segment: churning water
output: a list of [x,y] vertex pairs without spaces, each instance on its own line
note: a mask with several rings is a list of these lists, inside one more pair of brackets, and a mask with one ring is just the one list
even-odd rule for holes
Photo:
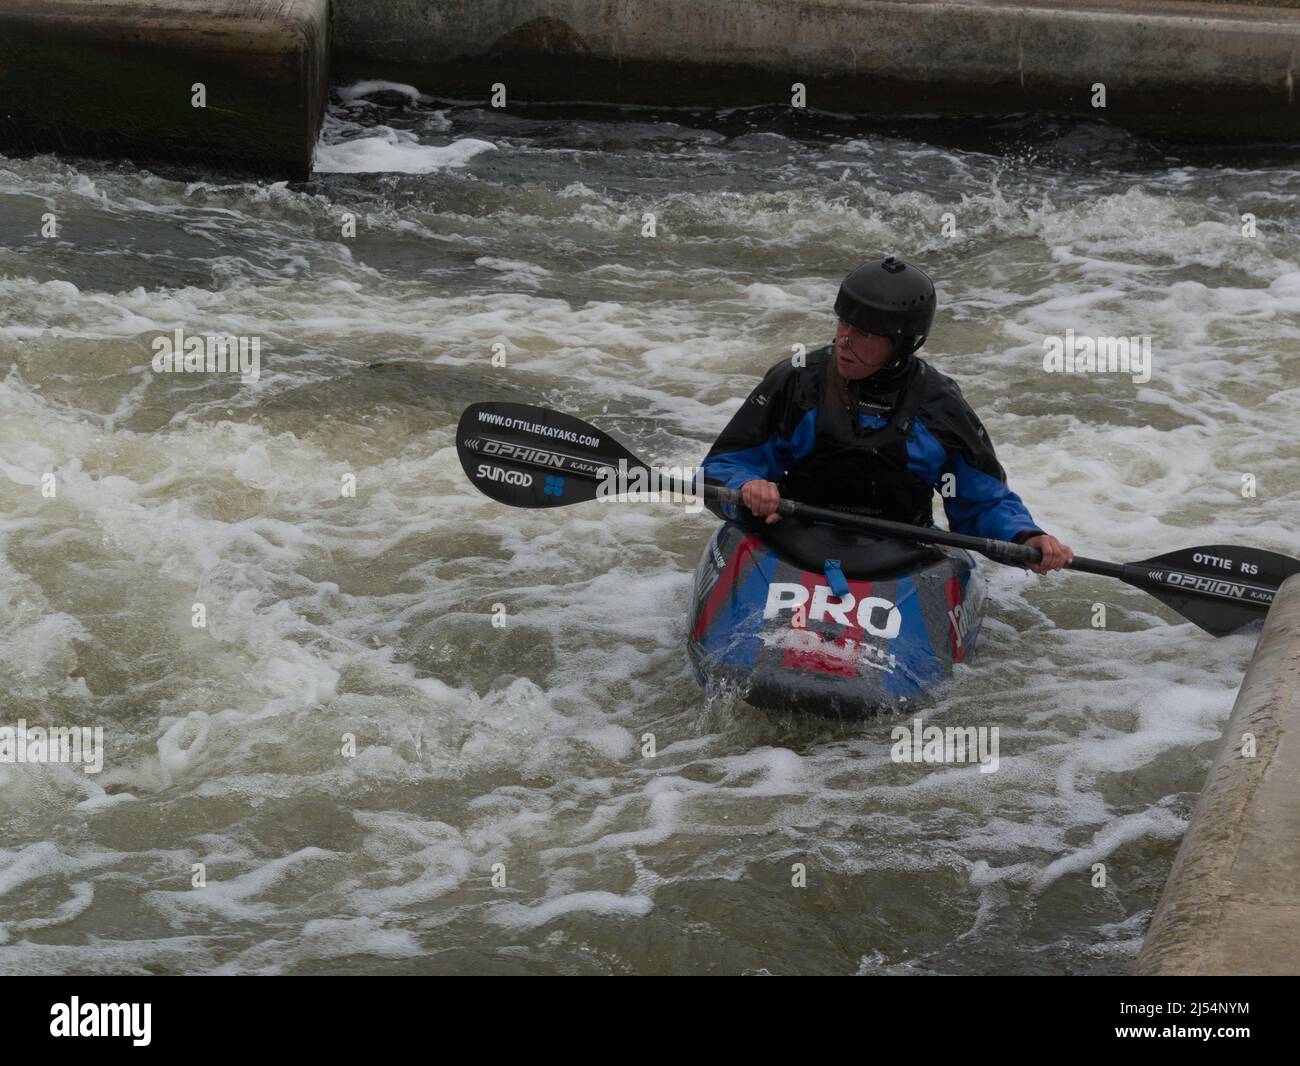
[[[338,92],[309,184],[196,181],[127,164],[0,158],[0,724],[103,726],[105,769],[0,763],[0,972],[1121,973],[1131,964],[1251,651],[1252,634],[1215,641],[1134,589],[1087,575],[1036,576],[990,565],[991,603],[979,654],[927,721],[1001,728],[999,771],[891,762],[890,719],[841,726],[704,700],[683,654],[690,575],[713,520],[666,504],[588,504],[544,512],[506,510],[469,487],[452,448],[458,412],[477,398],[543,403],[588,418],[656,464],[693,465],[768,365],[831,338],[835,285],[860,260],[896,250],[935,276],[942,304],[927,356],[961,382],[1037,520],[1083,554],[1132,561],[1185,545],[1239,542],[1294,553],[1300,350],[1300,173],[1292,153],[1233,160],[1084,125],[896,126],[773,112],[493,111],[372,84]],[[177,330],[261,338],[261,375],[153,373],[154,338]],[[1045,373],[1043,337],[1077,334],[1151,337],[1152,377]]]

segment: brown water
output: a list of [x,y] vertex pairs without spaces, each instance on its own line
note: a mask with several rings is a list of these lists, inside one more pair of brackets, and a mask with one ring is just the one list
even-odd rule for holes
[[[508,116],[388,96],[336,105],[321,161],[332,170],[301,186],[191,182],[126,165],[0,158],[0,723],[103,726],[105,769],[0,764],[0,972],[1121,973],[1131,964],[1253,644],[1250,635],[1214,641],[1139,593],[1103,579],[994,569],[980,654],[927,720],[1001,729],[999,770],[892,763],[889,720],[839,726],[703,700],[682,648],[691,572],[712,520],[664,504],[584,505],[541,513],[502,509],[468,486],[451,446],[458,412],[476,398],[513,398],[572,410],[662,465],[696,464],[741,397],[793,345],[828,341],[837,280],[867,255],[907,253],[937,278],[942,302],[928,357],[962,383],[1038,522],[1093,556],[1134,560],[1187,544],[1240,541],[1295,554],[1298,446],[1290,429],[1300,382],[1300,170],[1284,159],[1223,163],[1086,126],[868,129],[832,117],[626,112]],[[1152,380],[1044,373],[1042,338],[1065,332],[1152,336]],[[151,341],[176,329],[260,337],[262,377],[154,374]],[[43,212],[57,216],[57,238],[39,236]],[[1241,236],[1241,213],[1258,216],[1257,237]],[[1093,603],[1107,604],[1107,628],[1091,627]]]

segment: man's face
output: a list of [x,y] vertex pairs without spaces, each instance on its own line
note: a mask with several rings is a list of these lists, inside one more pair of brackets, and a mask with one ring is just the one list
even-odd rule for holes
[[864,333],[842,320],[838,320],[835,341],[835,357],[839,373],[847,380],[858,380],[870,377],[893,358],[894,343],[890,338]]

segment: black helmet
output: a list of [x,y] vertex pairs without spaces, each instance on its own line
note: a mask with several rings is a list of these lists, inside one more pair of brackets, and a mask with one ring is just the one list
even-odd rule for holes
[[931,327],[936,307],[935,288],[930,278],[921,270],[890,255],[882,261],[867,262],[851,272],[841,285],[834,306],[837,316],[864,333],[890,337],[895,342],[895,358],[902,358],[921,348]]

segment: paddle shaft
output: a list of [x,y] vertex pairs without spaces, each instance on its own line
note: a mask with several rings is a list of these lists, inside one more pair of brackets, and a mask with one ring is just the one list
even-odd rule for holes
[[[737,507],[745,507],[740,490],[655,474],[646,464],[595,427],[572,416],[529,405],[502,402],[467,407],[458,426],[457,451],[466,472],[487,495],[513,506],[553,506],[633,492],[698,497]],[[1215,544],[1129,564],[1076,557],[1065,568],[1113,578],[1148,592],[1207,631],[1222,637],[1266,612],[1282,579],[1300,571],[1300,561],[1273,553]],[[973,551],[1005,564],[1031,566],[1041,563],[1042,553],[1031,546],[869,517],[784,499],[778,503],[778,513],[914,542],[949,546]],[[648,474],[655,488],[610,488],[609,483],[627,485],[632,472]],[[541,495],[533,473],[512,478],[505,467],[547,472],[547,486]],[[568,477],[588,486],[587,490],[568,496],[560,486]],[[1206,613],[1213,607],[1224,608],[1220,613]]]
[[[1041,560],[1041,552],[1035,548],[1010,542],[955,533],[929,527],[921,527],[870,517],[849,514],[782,498],[778,508],[780,514],[851,527],[913,541],[945,545],[974,551],[1000,562],[1032,566]],[[1077,556],[1065,566],[1071,570],[1119,579],[1138,588],[1170,592],[1239,605],[1246,589],[1257,593],[1256,605],[1272,602],[1273,590],[1236,581],[1207,579],[1150,563],[1118,563]],[[744,506],[740,491],[707,484],[703,488],[703,496],[731,505]],[[1190,579],[1179,581],[1175,586],[1170,577]]]
[[[932,527],[920,527],[878,518],[856,515],[782,498],[777,510],[782,516],[800,517],[918,542],[940,544],[974,551],[1000,561],[1016,564],[1032,565],[1041,561],[1041,553],[1038,549],[1010,542],[949,532]],[[744,506],[740,491],[709,484],[702,486],[702,496],[729,505]]]

